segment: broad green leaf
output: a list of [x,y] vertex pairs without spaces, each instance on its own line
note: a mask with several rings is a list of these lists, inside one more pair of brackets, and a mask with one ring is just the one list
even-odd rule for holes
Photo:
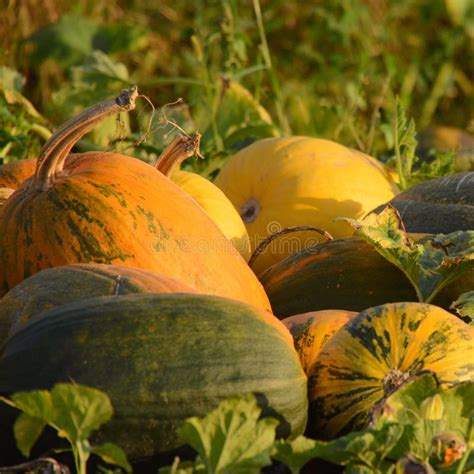
[[125,84],[129,84],[129,75],[126,66],[122,63],[113,60],[106,54],[101,51],[96,50],[86,57],[82,64],[71,69],[72,73],[72,78],[74,83],[86,83],[95,84],[98,82],[108,82],[111,80],[121,81]]
[[360,236],[375,248],[384,258],[403,271],[414,287],[420,302],[430,302],[441,289],[458,278],[464,273],[474,267],[474,231],[457,231],[447,235],[441,234],[427,237],[415,242],[405,231],[398,211],[389,204],[380,214],[370,214],[361,222],[351,219],[341,219],[347,222],[356,230],[355,235]]
[[25,413],[21,413],[15,421],[14,426],[14,434],[17,446],[20,451],[25,457],[29,457],[32,448],[40,436],[47,424],[45,421],[39,418],[33,417]]
[[[71,68],[72,83],[67,83],[52,95],[51,112],[62,119],[66,120],[88,107],[118,93],[122,89],[130,84],[128,71],[125,65],[112,59],[102,52],[96,51],[85,57],[81,65]],[[127,136],[130,132],[130,126],[129,115],[125,113],[106,119],[89,133],[86,138],[81,141],[81,147],[86,148],[97,149],[97,145],[101,147],[109,146],[111,141]],[[116,118],[120,116],[120,122]]]
[[54,59],[65,68],[80,63],[93,49],[93,40],[98,28],[93,22],[83,16],[73,15],[64,15],[58,22],[48,25],[34,33],[29,39],[28,42],[34,45],[34,50],[31,56],[32,64],[37,66],[46,59],[50,58]]
[[93,446],[90,452],[100,457],[106,463],[118,466],[122,468],[127,472],[132,472],[132,468],[127,459],[126,455],[123,450],[119,447],[112,443],[105,443],[99,446]]
[[296,439],[289,441],[282,441],[280,440],[276,441],[274,451],[272,455],[273,458],[287,465],[290,469],[292,473],[298,473],[306,463],[318,456],[318,447],[320,446],[317,441],[299,435]]
[[[273,124],[270,116],[267,111],[263,108],[247,89],[237,82],[233,80],[222,80],[218,88],[219,94],[219,100],[216,111],[215,120],[217,131],[224,143],[224,149],[232,153],[258,139],[274,136],[278,134],[277,128]],[[204,132],[202,138],[202,150],[204,154],[215,147],[214,140],[214,131],[210,123]]]
[[390,453],[390,457],[394,459],[401,459],[408,451],[424,462],[430,458],[439,458],[436,453],[441,445],[441,459],[444,459],[445,448],[448,441],[459,439],[461,443],[466,443],[470,430],[470,421],[474,416],[474,383],[463,383],[446,390],[439,388],[436,381],[432,375],[426,374],[403,386],[384,401],[382,407],[374,415],[375,419],[374,429],[380,429],[388,423],[396,423],[404,428],[403,435]]
[[109,53],[115,53],[124,51],[130,53],[139,51],[146,47],[149,43],[148,39],[149,35],[148,31],[142,26],[136,23],[114,23],[108,25],[100,26],[94,36],[92,42],[93,48]]
[[459,297],[456,301],[452,303],[451,308],[456,310],[457,313],[463,318],[472,322],[474,321],[474,291],[470,291],[459,296]]
[[11,398],[16,408],[32,417],[40,419],[48,423],[53,422],[55,417],[54,412],[54,408],[50,392],[46,390],[34,390],[36,391],[24,392],[18,392],[12,395]]
[[278,421],[272,418],[259,419],[261,412],[253,395],[248,395],[244,397],[230,399],[222,402],[216,409],[203,418],[194,417],[187,420],[178,432],[183,440],[197,451],[202,462],[208,471],[216,474],[231,473],[259,473],[261,468],[271,464],[270,456],[275,439],[275,433]]
[[388,472],[391,463],[386,458],[403,434],[403,427],[392,424],[386,424],[378,430],[369,429],[352,433],[329,442],[311,440],[301,436],[292,441],[277,441],[272,457],[286,464],[292,472],[297,473],[306,463],[315,458],[319,458],[337,465],[347,466],[345,472]]
[[404,427],[392,423],[388,423],[376,430],[369,429],[359,432],[354,432],[330,442],[326,443],[320,442],[320,446],[318,456],[327,461],[337,464],[352,466],[362,465],[370,467],[384,472],[387,467],[387,463],[386,459],[403,435]]
[[54,409],[54,423],[59,429],[59,435],[67,438],[72,442],[87,439],[93,431],[97,430],[100,426],[111,419],[113,412],[109,397],[104,393],[96,389],[77,384],[67,384],[56,384],[51,391],[51,398]]

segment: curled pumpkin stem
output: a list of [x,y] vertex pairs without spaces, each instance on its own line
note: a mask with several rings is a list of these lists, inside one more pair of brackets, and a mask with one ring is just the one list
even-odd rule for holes
[[274,240],[284,235],[291,233],[302,231],[313,231],[322,235],[326,241],[334,240],[332,236],[329,232],[315,227],[309,226],[296,226],[283,229],[268,236],[263,240],[260,243],[256,248],[252,254],[250,259],[248,265],[252,268],[255,261],[258,256],[263,253],[270,243]]
[[190,136],[178,134],[168,146],[163,151],[157,160],[155,166],[161,173],[168,177],[172,174],[173,170],[188,158],[194,155],[200,156],[199,148],[201,136],[198,132]]
[[95,126],[106,118],[120,112],[132,111],[135,107],[135,102],[138,95],[138,88],[135,86],[129,89],[125,89],[115,98],[106,100],[95,105],[83,111],[60,126],[45,144],[42,148],[37,162],[34,181],[37,186],[44,190],[49,189],[54,183],[56,177],[60,175],[64,165],[66,158],[73,147],[85,134],[92,130]]

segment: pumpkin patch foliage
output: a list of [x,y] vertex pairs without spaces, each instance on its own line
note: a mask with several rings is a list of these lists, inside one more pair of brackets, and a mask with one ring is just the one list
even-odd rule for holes
[[305,2],[295,0],[194,2],[182,0],[12,1],[5,2],[0,19],[0,473],[57,474],[194,474],[461,474],[474,473],[474,125],[472,120],[474,4],[466,0],[341,0]]

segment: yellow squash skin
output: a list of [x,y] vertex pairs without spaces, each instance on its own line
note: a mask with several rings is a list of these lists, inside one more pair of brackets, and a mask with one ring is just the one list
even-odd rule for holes
[[251,255],[250,242],[246,228],[240,216],[232,204],[222,191],[210,181],[195,173],[176,170],[171,174],[171,180],[185,192],[192,197],[209,216],[219,228],[222,232],[234,245],[245,260],[248,261]]
[[[314,226],[328,231],[336,238],[348,236],[353,233],[347,224],[333,221],[338,217],[360,218],[379,205],[388,201],[396,195],[398,190],[387,169],[375,159],[328,140],[302,137],[264,139],[256,142],[228,159],[215,181],[238,210],[246,224],[253,251],[258,243],[270,234],[287,227],[302,225]],[[315,242],[314,233],[300,232],[272,242],[264,253],[255,260],[254,270],[259,273],[273,264]]]
[[326,344],[309,371],[309,391],[310,407],[307,433],[314,438],[331,439],[349,431],[359,429],[367,424],[371,409],[407,379],[418,375],[425,371],[433,371],[443,386],[449,386],[465,381],[474,381],[474,329],[453,315],[438,307],[422,303],[393,303],[370,308],[362,312],[341,328]]
[[359,313],[342,310],[321,310],[295,315],[281,320],[284,325],[288,328],[293,338],[295,347],[299,355],[305,373],[308,374],[309,369],[312,365],[323,347],[334,334],[346,323]]

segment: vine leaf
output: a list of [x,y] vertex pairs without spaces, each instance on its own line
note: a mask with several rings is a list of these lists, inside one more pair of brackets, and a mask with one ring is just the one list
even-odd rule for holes
[[261,411],[253,394],[243,397],[230,399],[223,402],[213,411],[203,418],[194,417],[188,419],[178,431],[181,438],[198,452],[198,463],[201,462],[209,473],[221,474],[228,473],[256,474],[261,472],[261,468],[271,464],[270,456],[275,440],[276,428],[279,422],[273,418],[267,418],[259,419]]
[[361,237],[371,245],[387,260],[398,268],[404,273],[415,288],[419,301],[429,303],[439,292],[443,288],[474,267],[474,231],[458,231],[448,234],[428,235],[415,242],[405,230],[401,218],[397,210],[388,204],[380,214],[371,214],[362,221],[346,218],[337,219],[349,223],[355,230],[355,235]]

